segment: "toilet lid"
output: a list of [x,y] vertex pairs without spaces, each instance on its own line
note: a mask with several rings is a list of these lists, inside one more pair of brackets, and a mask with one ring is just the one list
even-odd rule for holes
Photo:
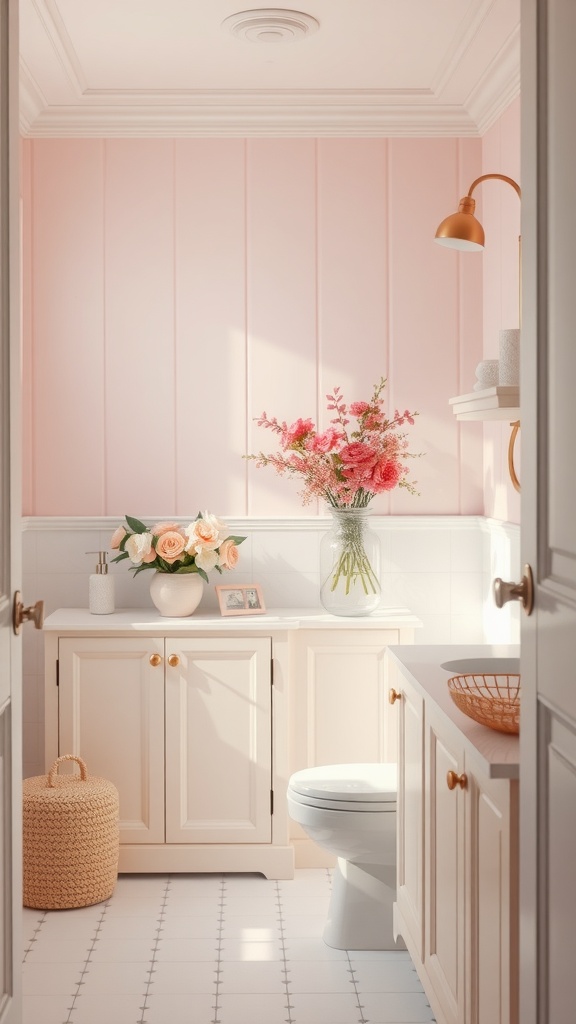
[[307,799],[305,802],[331,801],[330,803],[341,801],[354,805],[359,804],[368,805],[367,809],[380,809],[376,805],[395,803],[397,798],[397,765],[388,763],[330,765],[304,769],[293,774],[289,782],[289,789]]

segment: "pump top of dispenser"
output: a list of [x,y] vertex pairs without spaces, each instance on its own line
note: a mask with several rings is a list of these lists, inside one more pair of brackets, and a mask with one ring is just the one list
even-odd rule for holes
[[98,562],[96,565],[95,570],[96,574],[106,575],[108,572],[107,553],[106,551],[90,551],[85,554],[98,554]]

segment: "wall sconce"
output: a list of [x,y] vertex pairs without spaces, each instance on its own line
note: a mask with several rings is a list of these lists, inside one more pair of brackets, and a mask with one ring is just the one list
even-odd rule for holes
[[[485,235],[483,227],[474,214],[476,203],[471,194],[480,183],[490,179],[502,180],[512,186],[521,200],[521,188],[515,180],[503,174],[492,173],[483,175],[474,180],[470,187],[467,195],[460,200],[458,211],[444,219],[436,231],[435,241],[446,247],[466,252],[481,251],[485,244]],[[517,420],[510,424],[512,428],[508,451],[508,465],[512,484],[516,490],[520,492],[520,484],[514,468],[514,446],[521,422]],[[519,326],[521,326],[521,239],[519,238],[518,246],[519,260]]]

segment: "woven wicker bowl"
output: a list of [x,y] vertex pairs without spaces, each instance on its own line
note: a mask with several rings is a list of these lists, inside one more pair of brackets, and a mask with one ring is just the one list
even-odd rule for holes
[[452,698],[460,710],[477,722],[498,731],[511,734],[519,734],[520,706],[520,674],[467,674],[454,676],[448,680],[448,687]]

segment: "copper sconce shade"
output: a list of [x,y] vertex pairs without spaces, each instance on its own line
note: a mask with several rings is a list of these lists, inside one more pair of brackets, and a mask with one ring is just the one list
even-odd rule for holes
[[484,229],[474,214],[476,202],[471,195],[478,184],[489,179],[496,179],[505,181],[515,189],[520,198],[521,192],[519,185],[512,179],[504,175],[494,173],[480,176],[472,184],[467,195],[460,200],[458,211],[444,219],[436,231],[435,240],[440,244],[447,247],[463,251],[480,251],[484,248],[485,240]]

